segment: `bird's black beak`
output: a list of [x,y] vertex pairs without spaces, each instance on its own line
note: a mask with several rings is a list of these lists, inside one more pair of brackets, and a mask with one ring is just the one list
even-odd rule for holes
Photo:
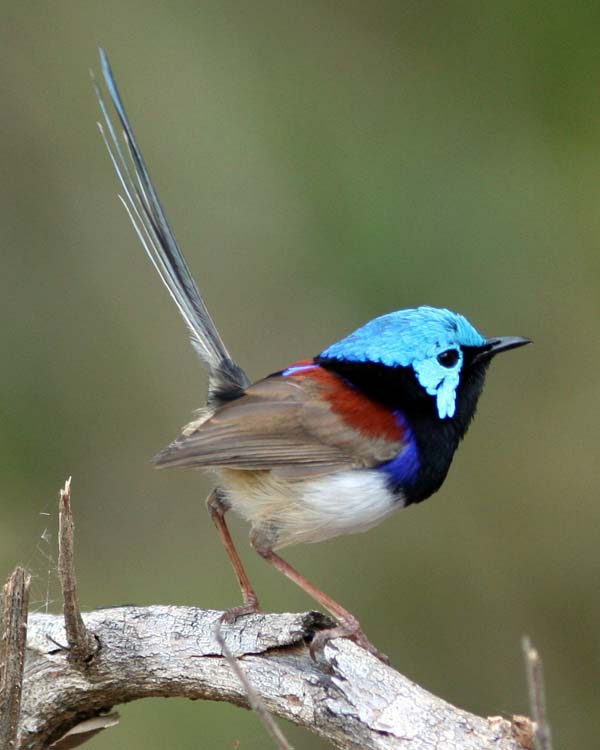
[[523,337],[498,337],[488,339],[486,343],[478,350],[472,362],[482,361],[490,358],[501,352],[520,347],[525,345],[531,343],[531,340]]

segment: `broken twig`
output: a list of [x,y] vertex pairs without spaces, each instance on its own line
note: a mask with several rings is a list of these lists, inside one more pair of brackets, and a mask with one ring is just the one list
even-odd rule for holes
[[4,587],[2,639],[0,643],[0,748],[7,750],[17,747],[26,641],[27,629],[28,601],[30,578],[22,567],[16,567]]
[[552,750],[551,733],[550,727],[547,719],[543,667],[542,661],[538,651],[533,646],[529,638],[525,635],[522,640],[530,702],[534,729],[533,737],[535,750]]
[[63,606],[66,636],[69,650],[69,659],[72,663],[82,667],[87,665],[97,650],[96,639],[86,628],[81,615],[74,566],[74,524],[71,503],[71,478],[69,477],[60,493],[59,506],[59,554],[58,567],[63,595]]

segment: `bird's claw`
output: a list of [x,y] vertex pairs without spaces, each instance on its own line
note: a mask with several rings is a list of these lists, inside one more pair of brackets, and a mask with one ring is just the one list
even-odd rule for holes
[[328,642],[337,638],[346,638],[351,640],[374,656],[388,666],[391,663],[389,657],[377,649],[367,638],[356,619],[352,618],[346,620],[341,620],[338,626],[317,632],[313,638],[309,646],[309,652],[314,662],[323,665],[330,666],[324,656],[324,649]]
[[257,613],[260,609],[257,598],[252,599],[249,599],[242,604],[231,608],[222,613],[219,619],[219,624],[232,624],[236,622],[238,618],[247,615]]

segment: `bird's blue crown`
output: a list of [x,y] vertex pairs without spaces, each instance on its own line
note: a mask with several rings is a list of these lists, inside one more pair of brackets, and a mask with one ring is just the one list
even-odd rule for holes
[[322,352],[321,357],[346,361],[381,364],[391,367],[412,367],[420,384],[428,394],[436,398],[437,411],[441,419],[454,416],[456,408],[456,394],[463,362],[463,347],[483,347],[487,341],[469,322],[465,317],[446,309],[423,306],[418,308],[393,312],[374,319]]

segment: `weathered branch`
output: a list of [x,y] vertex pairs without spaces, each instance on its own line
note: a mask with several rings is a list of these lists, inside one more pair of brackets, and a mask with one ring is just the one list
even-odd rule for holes
[[9,750],[17,747],[26,641],[29,590],[30,578],[21,567],[16,567],[4,587],[0,649],[0,749]]
[[[320,613],[249,615],[222,629],[228,646],[243,667],[247,677],[269,710],[329,739],[336,747],[357,750],[430,750],[434,747],[446,750],[520,750],[523,746],[516,740],[510,720],[485,719],[467,713],[430,694],[349,641],[339,639],[326,646],[324,655],[331,669],[314,664],[305,643],[328,622]],[[148,696],[177,696],[227,701],[247,707],[247,696],[224,657],[214,636],[214,623],[222,613],[191,608],[157,606],[144,608],[124,607],[101,610],[82,615],[85,623],[101,643],[90,668],[83,672],[69,661],[62,616],[39,614],[30,615],[21,720],[21,750],[41,750],[83,720],[102,713],[117,704]]]
[[182,697],[225,701],[257,709],[281,748],[290,747],[265,711],[290,720],[330,740],[335,747],[356,750],[530,750],[532,738],[531,722],[524,717],[484,719],[459,710],[430,694],[350,641],[338,638],[325,646],[322,664],[314,664],[307,646],[318,630],[332,626],[331,619],[319,613],[246,615],[218,630],[215,626],[223,613],[186,607],[117,607],[84,614],[80,613],[74,567],[73,523],[69,480],[60,494],[59,573],[64,593],[64,616],[37,613],[29,616],[24,669],[28,577],[18,568],[5,588],[4,633],[0,659],[0,750],[67,750],[77,746],[99,731],[116,723],[116,715],[107,713],[116,705],[144,697]]

